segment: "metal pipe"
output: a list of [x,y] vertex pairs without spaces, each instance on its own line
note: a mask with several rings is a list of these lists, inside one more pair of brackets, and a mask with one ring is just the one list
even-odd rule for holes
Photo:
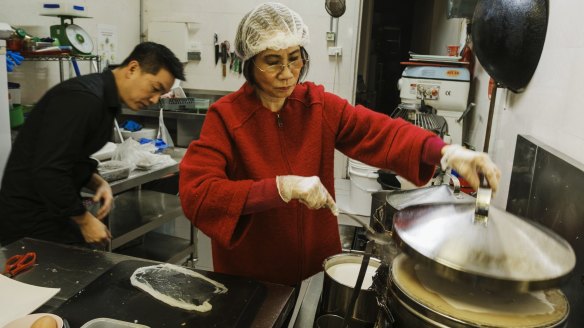
[[487,123],[486,132],[484,143],[483,152],[488,153],[492,123],[493,118],[494,114],[494,109],[496,101],[496,98],[498,86],[497,82],[496,81],[492,91],[490,103]]

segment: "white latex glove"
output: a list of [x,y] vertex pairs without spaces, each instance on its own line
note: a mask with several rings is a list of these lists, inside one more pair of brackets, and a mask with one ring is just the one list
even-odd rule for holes
[[318,176],[305,177],[292,175],[288,175],[286,176],[277,176],[276,178],[277,186],[280,196],[286,203],[293,199],[297,199],[311,209],[319,209],[327,206],[335,216],[338,216],[339,211],[334,200],[327,190],[322,184]]
[[442,150],[443,155],[441,159],[441,165],[443,170],[451,168],[458,172],[472,187],[476,191],[480,185],[479,174],[483,174],[492,190],[496,191],[498,187],[500,176],[500,171],[486,153],[472,151],[459,145],[447,145]]

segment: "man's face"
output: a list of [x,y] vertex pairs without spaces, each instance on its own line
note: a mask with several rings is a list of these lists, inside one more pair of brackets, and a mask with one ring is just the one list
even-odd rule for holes
[[148,106],[158,103],[160,96],[170,91],[175,79],[171,73],[166,68],[161,68],[158,73],[154,74],[147,73],[141,70],[140,65],[136,62],[131,62],[127,68],[125,86],[120,90],[122,101],[132,110],[137,111],[145,108]]

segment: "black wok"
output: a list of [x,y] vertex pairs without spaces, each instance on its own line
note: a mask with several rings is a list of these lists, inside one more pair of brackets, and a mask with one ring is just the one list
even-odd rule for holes
[[478,59],[487,72],[500,86],[505,87],[514,92],[522,92],[529,82],[534,73],[539,61],[544,44],[548,21],[548,0],[479,0],[474,12],[472,30],[473,49]]

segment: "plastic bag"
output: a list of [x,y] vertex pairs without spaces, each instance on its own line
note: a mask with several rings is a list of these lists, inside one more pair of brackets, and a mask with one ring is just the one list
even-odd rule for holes
[[153,154],[156,150],[156,146],[151,143],[141,144],[133,139],[129,138],[119,145],[118,145],[112,156],[112,160],[117,160],[125,162],[132,166],[132,170],[137,169],[147,170],[158,164],[162,164],[167,165],[177,163],[169,155],[157,154]]
[[155,139],[141,138],[141,139],[137,141],[141,144],[145,144],[149,143],[153,144],[156,148],[156,153],[162,153],[169,146],[161,139]]
[[174,148],[174,144],[172,139],[164,123],[163,114],[163,109],[161,106],[159,116],[159,131],[158,129],[157,139],[161,139],[166,144],[168,148]]

